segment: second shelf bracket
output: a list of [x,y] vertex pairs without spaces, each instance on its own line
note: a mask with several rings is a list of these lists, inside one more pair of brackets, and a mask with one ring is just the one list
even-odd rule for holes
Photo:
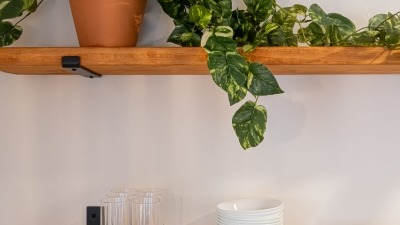
[[100,78],[102,75],[92,71],[82,66],[81,65],[80,60],[80,56],[63,56],[61,62],[63,68],[75,74],[83,76],[89,78]]

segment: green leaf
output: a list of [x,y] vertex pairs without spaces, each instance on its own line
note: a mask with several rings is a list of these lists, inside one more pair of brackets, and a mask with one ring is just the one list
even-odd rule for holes
[[309,9],[309,14],[312,20],[317,23],[321,21],[327,17],[327,15],[323,9],[317,4],[312,4]]
[[238,84],[237,84],[235,80],[233,80],[229,83],[227,91],[230,104],[231,105],[233,105],[239,102],[245,98],[247,93],[247,89]]
[[236,51],[236,46],[237,48],[236,42],[232,39],[233,35],[233,29],[227,26],[219,26],[213,30],[207,31],[203,34],[201,41],[201,45],[207,52],[218,51],[226,52],[231,51]]
[[328,17],[328,16],[320,6],[316,4],[312,4],[309,9],[309,16],[311,17],[312,21],[319,25],[327,26],[334,25],[334,20]]
[[299,5],[295,5],[291,7],[282,8],[275,13],[273,17],[273,22],[277,23],[281,30],[278,30],[271,34],[269,38],[271,45],[282,46],[298,46],[298,39],[293,31],[295,25],[298,21],[297,16],[300,15],[306,15],[307,9],[305,6]]
[[357,45],[360,46],[371,46],[376,44],[377,38],[377,36],[381,33],[378,31],[373,31],[367,30],[369,31],[364,31],[357,33],[353,34],[352,37]]
[[183,33],[187,32],[187,30],[185,26],[181,24],[182,25],[176,25],[174,29],[170,35],[167,40],[167,42],[169,42],[182,46],[182,42],[181,37]]
[[[244,88],[246,87],[247,79],[248,68],[248,64],[245,58],[236,51],[230,52],[213,51],[208,54],[208,67],[215,83],[224,90],[228,93],[230,100],[231,105],[237,102],[234,99],[238,100],[235,93],[238,91],[241,91],[240,88],[233,86],[238,86]],[[246,96],[242,96],[243,98]]]
[[343,16],[343,15],[335,13],[330,13],[328,14],[329,18],[333,19],[334,23],[334,25],[338,27],[340,31],[340,33],[344,36],[350,35],[356,31],[356,27],[352,21],[346,17]]
[[241,145],[243,149],[247,149],[251,147],[255,147],[256,146],[263,141],[264,137],[263,136],[266,130],[267,114],[266,108],[260,105],[256,105],[256,103],[251,101],[247,101],[246,103],[237,110],[232,119],[232,124]]
[[385,46],[391,49],[397,49],[400,44],[400,20],[398,16],[394,16],[394,15],[390,13],[386,14],[380,14],[376,15],[369,20],[369,25],[368,27],[370,31],[378,31],[379,33],[376,38],[375,41],[376,41],[376,45],[381,46]]
[[19,25],[15,26],[10,22],[6,21],[4,22],[0,22],[0,47],[10,45],[15,41],[19,39],[22,33],[22,27],[18,26]]
[[212,11],[212,13],[219,17],[223,18],[228,19],[231,17],[232,13],[232,4],[231,0],[220,0],[216,2],[217,1],[211,0],[209,0],[207,1],[209,6]]
[[308,43],[312,46],[321,46],[325,45],[326,41],[325,33],[324,32],[320,26],[314,22],[312,22],[305,28],[303,28],[299,29],[298,34],[299,41],[303,43]]
[[298,46],[298,39],[296,35],[294,34],[292,30],[288,31],[285,31],[286,40],[285,41],[285,45],[283,46],[291,46],[295,47]]
[[218,0],[218,5],[220,6],[222,14],[220,15],[224,18],[226,18],[226,19],[231,17],[232,13],[232,4],[231,0],[220,0],[219,2]]
[[255,24],[251,21],[249,21],[245,14],[243,10],[238,10],[233,11],[231,20],[230,21],[230,27],[232,27],[234,31],[234,39],[236,42],[238,46],[243,46],[247,44],[253,43],[256,37],[256,28],[257,24]]
[[278,28],[280,29],[275,30],[268,35],[268,45],[271,46],[296,46],[298,45],[297,41],[297,37],[293,34],[292,30],[283,30],[282,28]]
[[264,21],[269,18],[274,7],[273,8],[275,1],[276,0],[244,0],[244,4],[245,3],[247,7],[247,11],[253,15],[255,21],[260,22]]
[[185,9],[186,9],[185,5],[181,2],[183,1],[167,0],[157,0],[160,5],[165,13],[169,16],[174,19],[181,19],[186,13]]
[[330,40],[330,45],[345,45],[346,43],[344,39],[353,34],[356,30],[356,28],[352,21],[345,17],[339,14],[335,13],[332,13],[328,14],[328,17],[332,19],[333,23],[333,25],[328,27],[328,33]]
[[399,33],[399,29],[400,23],[399,19],[392,14],[388,12],[387,19],[384,24],[385,28],[385,32],[389,35],[391,36],[395,36]]
[[24,7],[24,8],[27,7],[26,10],[31,13],[35,12],[36,11],[38,7],[38,3],[37,0],[26,0],[27,2]]
[[279,29],[280,26],[276,23],[271,22],[271,23],[266,24],[263,29],[263,31],[265,34],[269,34],[278,29]]
[[331,46],[338,45],[339,42],[340,44],[343,39],[343,37],[340,33],[340,31],[337,26],[330,26],[327,28],[327,32],[329,41],[329,45]]
[[278,94],[283,93],[278,83],[273,75],[265,65],[259,63],[253,62],[249,65],[248,88],[249,92],[256,96],[261,96]]
[[24,8],[24,1],[22,0],[11,0],[13,1],[7,0],[0,0],[0,20],[15,18],[20,16]]
[[168,38],[167,41],[184,47],[196,47],[200,46],[200,41],[201,39],[199,35],[188,30],[185,26],[181,24],[182,25],[177,25],[171,34]]
[[400,34],[396,34],[394,35],[388,36],[385,40],[385,42],[386,46],[390,49],[395,49],[400,46]]
[[279,10],[273,15],[273,19],[272,21],[280,25],[281,28],[286,31],[287,30],[292,30],[295,24],[296,20],[296,14],[291,14],[290,12],[290,8],[284,8]]
[[200,46],[201,37],[198,34],[190,32],[186,32],[181,35],[182,46],[185,47],[195,47]]
[[280,28],[272,32],[268,35],[268,39],[269,45],[274,46],[286,46],[286,36],[284,31]]
[[27,10],[34,6],[36,4],[37,7],[37,3],[36,0],[23,0],[23,4],[24,4],[23,6],[23,10]]
[[382,28],[384,22],[387,18],[387,15],[385,14],[378,14],[369,19],[369,24],[368,26],[370,30],[376,30]]
[[11,1],[12,0],[0,0],[0,14],[4,9]]
[[203,29],[207,27],[211,20],[212,15],[211,10],[208,9],[203,6],[199,5],[195,5],[189,8],[189,17],[190,21],[194,22],[195,24]]
[[304,16],[306,15],[308,10],[307,7],[299,4],[297,4],[293,5],[290,9],[290,12],[294,13],[298,15],[304,15]]
[[[277,11],[273,16],[272,21],[276,23],[279,27],[279,29],[275,30],[269,36],[270,44],[276,46],[297,46],[298,44],[297,38],[293,33],[293,29],[297,19],[297,14],[296,12],[298,9],[294,9],[287,7],[289,8],[283,8]],[[303,10],[299,6],[299,10]]]
[[278,24],[271,22],[269,23],[264,24],[263,28],[257,31],[255,39],[252,45],[254,45],[254,47],[259,46],[269,46],[273,45],[270,42],[269,37],[270,39],[269,35],[280,28]]
[[244,53],[248,53],[255,49],[255,46],[249,44],[244,46],[243,45],[242,49]]
[[245,58],[237,52],[227,52],[213,51],[208,54],[208,67],[215,83],[224,90],[228,93],[229,100],[231,105],[232,105],[240,101],[245,97],[247,93],[246,84],[247,82],[248,64]]

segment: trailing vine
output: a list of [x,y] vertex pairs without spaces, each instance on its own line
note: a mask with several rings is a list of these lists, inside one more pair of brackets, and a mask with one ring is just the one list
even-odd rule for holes
[[263,141],[266,129],[267,111],[264,106],[256,104],[260,96],[273,95],[283,93],[273,75],[266,66],[256,62],[250,62],[245,55],[260,46],[297,46],[302,43],[311,46],[368,46],[387,47],[391,49],[400,48],[400,12],[375,15],[368,21],[368,25],[358,30],[350,19],[338,13],[326,13],[317,3],[307,7],[298,3],[288,7],[282,7],[274,0],[243,0],[247,9],[232,9],[232,0],[158,0],[164,12],[172,18],[176,26],[166,41],[185,47],[202,46],[208,54],[207,64],[214,82],[227,93],[230,105],[236,104],[244,99],[249,91],[256,101],[247,101],[237,110],[232,119],[232,124],[241,145],[245,149],[256,146]]
[[[302,43],[311,46],[372,46],[396,49],[400,47],[400,12],[383,14],[378,14],[369,19],[367,26],[357,30],[352,21],[343,15],[336,13],[326,13],[318,4],[313,4],[309,7],[297,3],[288,7],[282,7],[274,0],[243,0],[247,9],[232,9],[232,0],[158,0],[165,13],[173,19],[175,26],[167,41],[185,47],[191,47],[202,46],[208,55],[207,64],[214,82],[227,93],[230,106],[240,102],[250,93],[256,99],[245,102],[233,115],[232,124],[241,145],[245,149],[256,146],[263,141],[267,120],[267,111],[264,106],[257,104],[258,97],[283,93],[274,76],[265,65],[249,61],[245,55],[260,46],[297,46]],[[22,27],[18,24],[33,13],[44,0],[0,0],[0,47],[9,45],[19,39],[22,33]],[[23,17],[14,24],[8,20]]]
[[[38,2],[37,0],[0,0],[0,47],[10,45],[20,38],[21,34],[22,34],[23,30],[19,23],[23,21],[37,9],[43,1]],[[19,17],[23,17],[13,24],[10,20]],[[24,12],[28,12],[25,14],[24,16]]]

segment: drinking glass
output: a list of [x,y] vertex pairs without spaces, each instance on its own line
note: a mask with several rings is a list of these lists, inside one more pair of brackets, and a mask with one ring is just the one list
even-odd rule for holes
[[143,198],[139,197],[135,197],[131,202],[132,202],[132,207],[133,225],[160,225],[160,199],[158,198],[153,198],[147,197]]
[[133,194],[135,195],[134,196],[138,198],[159,198],[162,203],[162,193],[152,192],[137,192]]
[[118,187],[111,189],[111,192],[114,193],[132,193],[132,194],[136,192],[136,189],[135,188],[127,187]]
[[133,193],[125,192],[109,192],[111,193],[107,193],[106,196],[106,197],[115,198],[127,198],[131,199],[134,195]]
[[109,197],[101,200],[103,204],[103,220],[104,218],[102,225],[131,225],[132,220],[131,213],[131,204],[129,199],[127,198],[113,198]]
[[165,191],[165,189],[161,188],[136,188],[135,190],[135,194],[141,193],[145,193],[149,194],[149,193],[162,195]]
[[135,197],[142,198],[158,198],[160,201],[160,210],[159,221],[160,225],[164,225],[165,223],[165,219],[167,203],[165,200],[165,198],[166,190],[162,188],[147,187],[143,187],[141,188],[136,188],[135,191]]

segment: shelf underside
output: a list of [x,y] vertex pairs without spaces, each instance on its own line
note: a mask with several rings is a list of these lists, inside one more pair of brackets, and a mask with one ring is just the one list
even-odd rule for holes
[[[67,74],[71,73],[61,67],[61,56],[81,56],[81,65],[97,73],[105,75],[209,75],[207,67],[207,56],[203,49],[199,48],[165,47],[108,48],[98,47],[89,48],[81,47],[58,47],[42,48],[30,47],[26,48],[12,47],[0,48],[0,71],[15,74],[35,75],[58,74]],[[377,47],[263,47],[257,49],[248,55],[251,61],[255,61],[265,64],[275,74],[400,74],[400,50],[393,50]]]

